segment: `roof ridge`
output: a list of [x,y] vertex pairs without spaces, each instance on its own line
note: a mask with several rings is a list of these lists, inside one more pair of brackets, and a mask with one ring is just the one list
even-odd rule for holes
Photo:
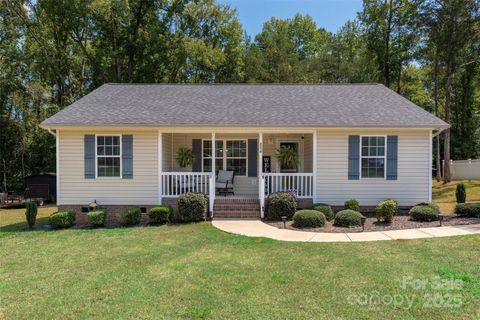
[[143,86],[161,86],[165,85],[180,86],[251,86],[280,86],[284,85],[293,86],[348,86],[359,85],[364,86],[371,85],[371,86],[375,85],[384,86],[380,83],[126,83],[108,82],[103,85],[120,85]]

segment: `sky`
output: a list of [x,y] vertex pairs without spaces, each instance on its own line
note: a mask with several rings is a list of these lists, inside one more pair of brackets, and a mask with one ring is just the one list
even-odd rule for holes
[[318,27],[324,27],[327,31],[336,32],[348,19],[352,20],[356,17],[356,13],[362,8],[362,0],[217,0],[221,3],[228,4],[237,9],[239,19],[248,35],[253,38],[261,31],[264,22],[268,20],[272,17],[283,18],[292,18],[298,12],[304,15],[308,14],[314,19]]

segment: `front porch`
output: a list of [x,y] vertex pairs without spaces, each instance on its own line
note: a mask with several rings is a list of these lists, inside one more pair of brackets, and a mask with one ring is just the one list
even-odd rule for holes
[[[270,193],[283,191],[294,190],[301,201],[312,202],[315,192],[314,173],[316,132],[268,133],[209,133],[160,132],[159,137],[159,198],[164,202],[175,199],[184,192],[200,192],[209,197],[209,211],[212,216],[220,216],[220,212],[225,213],[225,202],[233,203],[232,207],[239,208],[236,204],[257,202],[259,204],[249,205],[249,209],[256,205],[259,216],[263,218],[265,199]],[[297,168],[288,170],[279,163],[275,157],[277,149],[284,145],[289,146],[297,152],[299,160]],[[234,171],[232,194],[220,195],[214,186],[219,170]],[[190,148],[195,155],[195,161],[192,166],[182,167],[176,162],[176,154],[180,148]]]

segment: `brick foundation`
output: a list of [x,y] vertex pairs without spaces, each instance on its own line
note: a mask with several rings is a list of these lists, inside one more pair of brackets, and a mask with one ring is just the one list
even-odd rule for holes
[[[106,226],[119,226],[124,224],[122,214],[126,209],[134,207],[146,208],[146,213],[142,213],[140,225],[147,225],[149,222],[148,211],[153,205],[140,206],[124,205],[105,205],[101,207],[107,208],[107,217]],[[87,213],[82,212],[82,208],[87,206],[71,205],[61,205],[57,207],[59,211],[67,210],[71,210],[75,211],[76,215],[76,221],[75,223],[77,227],[82,227],[87,225],[88,223]]]

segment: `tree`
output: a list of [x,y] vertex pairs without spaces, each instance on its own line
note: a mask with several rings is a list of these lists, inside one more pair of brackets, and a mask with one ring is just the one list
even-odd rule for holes
[[[455,74],[459,68],[463,67],[462,54],[466,49],[470,43],[478,41],[479,3],[474,0],[431,0],[423,2],[420,8],[421,19],[425,28],[431,30],[428,34],[431,41],[438,50],[437,55],[438,63],[442,64],[445,68],[444,79],[444,91],[445,114],[444,118],[447,123],[451,122],[452,102],[454,78]],[[444,136],[444,183],[449,182],[451,178],[450,171],[450,129],[446,129]]]

